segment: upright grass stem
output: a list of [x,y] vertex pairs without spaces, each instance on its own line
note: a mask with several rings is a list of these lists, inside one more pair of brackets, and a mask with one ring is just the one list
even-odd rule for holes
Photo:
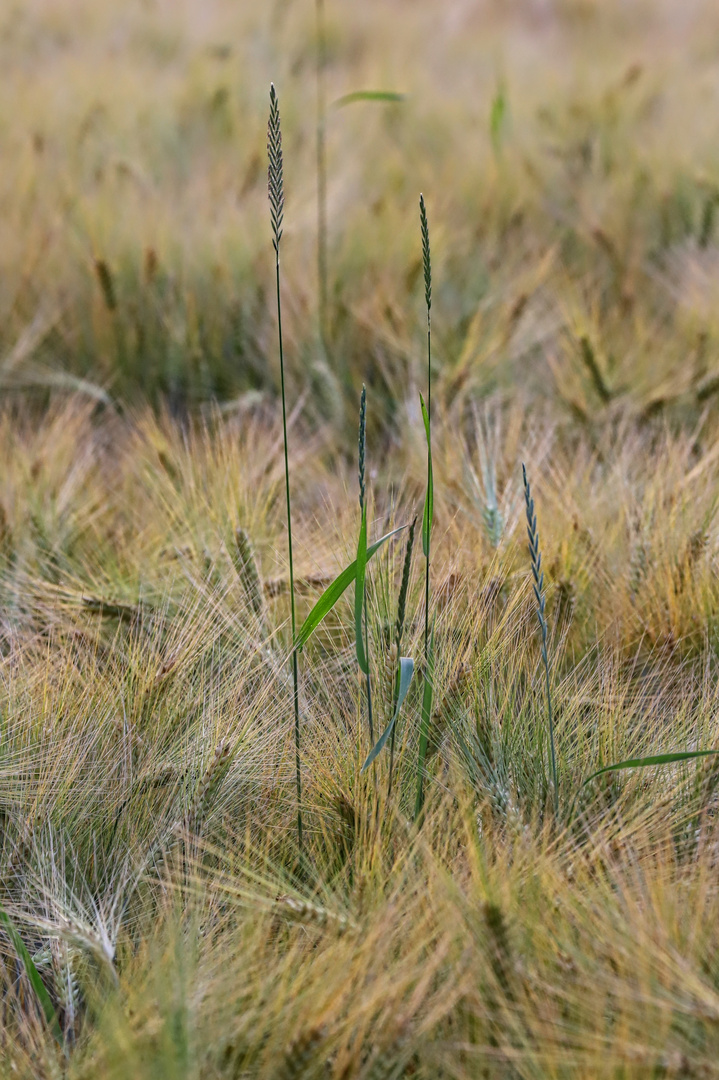
[[430,641],[429,620],[431,528],[433,517],[433,477],[430,410],[431,406],[431,258],[428,223],[424,199],[421,193],[419,203],[427,321],[427,404],[420,393],[420,400],[427,445],[427,480],[422,529],[423,552],[425,556],[425,616],[424,639],[424,685],[421,715],[417,773],[417,788],[415,804],[415,822],[419,821],[422,813],[424,797],[424,774],[432,710],[434,674],[434,631]]
[[325,350],[327,346],[328,273],[327,264],[327,177],[326,154],[326,96],[325,89],[326,37],[324,0],[316,0],[315,6],[316,16],[316,80],[317,86],[316,119],[317,195],[317,261],[318,283],[318,315],[320,339]]
[[[358,465],[359,499],[360,509],[363,519],[366,513],[366,482],[365,469],[366,447],[366,388],[363,384],[361,397],[360,410],[358,444]],[[368,715],[368,723],[370,738],[370,744],[374,746],[374,734],[371,683],[371,679],[369,667],[369,648],[367,606],[366,580],[362,582],[362,604],[364,620],[364,654],[367,669],[365,673]]]
[[287,521],[291,611],[293,695],[294,714],[298,847],[301,855],[303,846],[301,773],[300,764],[300,742],[298,652],[296,645],[296,613],[292,535],[291,505],[288,452],[286,398],[282,331],[279,251],[281,242],[284,207],[282,142],[278,99],[273,83],[270,92],[270,113],[268,127],[268,190],[271,212],[271,221],[276,262],[276,287],[283,429]]
[[548,734],[550,762],[555,814],[558,814],[558,790],[554,732],[547,641],[547,626],[545,612],[544,576],[541,566],[541,555],[535,508],[524,462],[522,467],[530,558],[534,583],[533,587],[537,605],[537,615],[541,633],[541,649],[545,675],[548,718]]
[[[410,526],[405,552],[396,619],[394,648],[396,653],[396,662],[398,663],[401,656],[402,643],[406,614],[406,605],[409,586],[412,556],[416,524],[416,517]],[[395,742],[396,728],[393,728],[391,736],[389,772],[387,794],[387,801],[389,802],[392,790]],[[396,706],[399,693],[399,668],[398,666],[394,687],[392,706],[392,713],[396,712]]]
[[[431,258],[428,223],[424,198],[421,193],[419,202],[426,306],[427,316],[427,416],[431,423]],[[429,633],[429,596],[431,520],[423,525],[423,545],[425,557],[425,616],[424,649],[425,671],[428,663]],[[429,496],[429,489],[432,483],[431,468],[431,448],[428,435],[427,487]]]

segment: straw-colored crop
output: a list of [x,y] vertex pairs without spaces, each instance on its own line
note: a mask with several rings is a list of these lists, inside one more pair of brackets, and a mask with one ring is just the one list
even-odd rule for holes
[[[186,0],[183,4],[32,0],[0,6],[0,231],[0,1075],[25,1080],[321,1080],[630,1080],[716,1077],[719,1058],[719,416],[716,77],[719,14],[701,0],[518,0],[512,3]],[[271,95],[268,223],[265,138],[267,87],[282,90],[282,145],[277,94]],[[356,398],[363,384],[358,542]]]

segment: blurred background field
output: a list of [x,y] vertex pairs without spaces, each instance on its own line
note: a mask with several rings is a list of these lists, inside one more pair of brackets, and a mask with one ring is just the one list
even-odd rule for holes
[[[265,144],[268,85],[272,78],[280,93],[285,141],[287,213],[283,255],[288,353],[295,390],[312,390],[311,408],[341,429],[362,379],[370,381],[387,421],[417,381],[421,338],[421,270],[416,241],[416,195],[426,192],[434,229],[438,393],[446,403],[520,385],[556,407],[557,418],[594,420],[617,404],[638,415],[665,410],[690,415],[716,392],[715,220],[719,189],[715,118],[719,85],[719,15],[712,3],[569,0],[483,3],[326,3],[328,302],[326,351],[320,347],[317,322],[315,129],[317,40],[314,4],[281,0],[256,5],[219,0],[136,2],[7,2],[0,13],[2,179],[0,189],[0,378],[4,387],[71,386],[73,378],[118,400],[167,399],[180,409],[215,399],[231,403],[244,393],[274,394],[278,379],[273,357],[272,260],[268,256]],[[400,104],[357,103],[337,110],[331,104],[354,91],[376,89],[406,94]]]
[[[5,920],[0,931],[0,1075],[30,1078],[432,1080],[628,1080],[719,1076],[718,759],[583,780],[609,762],[675,750],[719,750],[719,6],[706,0],[324,0],[324,51],[319,50],[315,0],[4,0],[0,13],[0,907],[25,942],[61,1030],[56,1039]],[[267,121],[271,80],[281,97],[286,202],[282,284],[299,619],[357,550],[357,408],[366,382],[370,540],[421,513],[427,464],[418,392],[426,392],[426,317],[418,197],[425,192],[432,244],[432,442],[436,491],[430,600],[436,617],[436,688],[427,748],[425,818],[412,824],[421,704],[424,564],[418,534],[408,593],[404,649],[418,664],[399,728],[391,799],[386,752],[362,775],[369,740],[355,656],[350,590],[303,651],[300,664],[305,857],[297,859],[287,548],[274,267],[267,190]],[[368,574],[368,621],[378,730],[392,715],[396,609],[406,533],[377,554]],[[544,561],[560,799],[555,813],[547,767],[546,704],[524,518],[521,461],[531,474]],[[319,320],[316,132],[318,55],[326,100],[327,306]],[[361,90],[402,96],[400,100],[347,100]]]

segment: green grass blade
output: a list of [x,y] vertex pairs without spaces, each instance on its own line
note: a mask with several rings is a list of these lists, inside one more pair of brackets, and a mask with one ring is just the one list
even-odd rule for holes
[[362,773],[369,767],[385,746],[393,730],[411,683],[414,671],[414,659],[406,657],[399,657],[399,683],[396,706],[391,720],[384,732],[371,750],[362,767]]
[[507,110],[507,101],[505,92],[503,86],[499,85],[492,103],[490,115],[490,135],[494,152],[497,156],[501,153],[502,138],[505,122]]
[[52,1001],[36,967],[21,937],[5,911],[0,907],[0,921],[4,928],[24,966],[27,975],[42,1009],[48,1024],[58,1042],[62,1043],[63,1039],[61,1028]]
[[393,103],[399,103],[405,100],[406,95],[401,93],[377,90],[379,91],[360,91],[352,92],[342,96],[334,101],[330,107],[334,109],[340,109],[352,104],[362,102]]
[[428,452],[428,477],[423,516],[422,533],[423,553],[428,559],[430,550],[430,536],[433,517],[433,472],[431,446],[430,421],[424,399],[420,393],[422,414],[425,428]]
[[355,621],[356,653],[359,666],[364,674],[368,674],[369,669],[364,644],[362,628],[362,620],[365,590],[365,584],[367,553],[367,525],[366,506],[363,505],[356,563],[355,588]]
[[429,730],[432,711],[432,707],[434,683],[434,629],[433,627],[429,645],[427,664],[425,675],[421,716],[419,750],[417,772],[417,790],[414,815],[416,820],[421,812],[424,799],[423,790],[424,772],[428,743]]
[[[296,646],[298,650],[302,649],[317,627],[332,609],[348,587],[356,578],[357,564],[356,559],[344,569],[322,594],[306,618],[296,637]],[[386,534],[367,548],[366,557],[367,563],[384,543],[404,529],[404,525]]]
[[594,772],[582,782],[576,793],[570,808],[569,820],[571,820],[576,802],[582,790],[591,782],[602,775],[612,772],[638,768],[645,768],[655,766],[660,766],[719,754],[719,750],[704,750],[701,751],[674,752],[624,760],[604,767]]

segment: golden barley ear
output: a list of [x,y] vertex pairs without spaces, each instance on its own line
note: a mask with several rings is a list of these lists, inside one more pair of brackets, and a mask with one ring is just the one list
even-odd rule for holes
[[260,578],[255,555],[249,535],[243,527],[237,527],[235,531],[235,559],[237,570],[255,615],[258,619],[262,620],[264,613],[263,587]]

